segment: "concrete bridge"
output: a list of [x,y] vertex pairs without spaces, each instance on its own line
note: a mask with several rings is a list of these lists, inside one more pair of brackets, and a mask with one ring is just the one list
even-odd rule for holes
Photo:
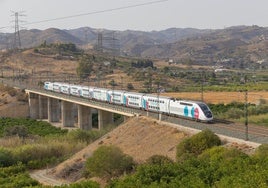
[[114,123],[114,113],[123,115],[124,119],[130,117],[134,116],[140,111],[137,109],[131,109],[116,105],[97,101],[87,99],[59,93],[37,89],[26,89],[25,92],[29,95],[30,118],[37,119],[48,119],[48,122],[52,123],[55,122],[61,122],[61,127],[75,127],[76,124],[79,129],[88,130],[92,129],[92,114],[97,112],[98,116],[98,129],[102,129],[106,125]]

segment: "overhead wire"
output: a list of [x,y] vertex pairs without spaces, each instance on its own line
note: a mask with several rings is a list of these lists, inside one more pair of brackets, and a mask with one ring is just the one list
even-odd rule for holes
[[[137,7],[145,6],[148,5],[160,3],[167,1],[170,1],[168,0],[155,0],[157,1],[152,1],[144,3],[137,4],[125,6],[123,6],[115,8],[108,9],[96,11],[85,13],[73,15],[60,17],[51,19],[47,19],[38,21],[31,22],[23,24],[21,25],[29,25],[42,23],[54,21],[68,19],[78,17],[90,15],[103,13],[126,9]],[[9,26],[3,26],[5,27],[0,27],[0,29],[3,29],[11,27]]]

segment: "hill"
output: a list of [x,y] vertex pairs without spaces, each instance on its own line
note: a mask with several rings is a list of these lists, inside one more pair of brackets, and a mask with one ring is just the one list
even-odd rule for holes
[[86,159],[91,156],[94,151],[101,145],[114,145],[120,147],[124,153],[132,156],[137,163],[143,162],[151,156],[156,154],[161,155],[167,156],[175,160],[176,150],[176,145],[189,135],[169,126],[162,126],[166,123],[158,123],[157,121],[144,117],[136,117],[131,119],[130,119],[125,123],[104,136],[76,154],[69,159],[59,165],[51,170],[49,174],[61,179],[66,179],[71,182],[76,181],[82,177],[83,167]]
[[[122,55],[146,58],[150,57],[152,58],[173,59],[177,62],[181,62],[190,61],[196,64],[205,64],[214,65],[218,63],[229,63],[235,66],[246,66],[243,64],[262,62],[267,63],[268,35],[268,28],[253,26],[237,26],[223,29],[213,30],[204,30],[189,28],[182,29],[180,28],[170,28],[165,30],[148,32],[128,30],[124,31],[100,30],[92,28],[86,27],[70,30],[62,30],[51,28],[43,31],[39,30],[25,30],[21,31],[21,35],[22,47],[34,47],[39,45],[45,41],[48,43],[67,43],[71,42],[84,48],[91,48],[94,46],[112,53],[120,51]],[[8,47],[12,47],[13,34],[0,34],[0,49],[4,49]]]

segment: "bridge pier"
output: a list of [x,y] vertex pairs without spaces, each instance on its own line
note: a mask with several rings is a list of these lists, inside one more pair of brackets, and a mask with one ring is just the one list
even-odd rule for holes
[[74,127],[74,120],[73,107],[73,103],[65,101],[61,101],[61,106],[62,114],[61,112],[62,127]]
[[60,116],[60,108],[59,101],[60,100],[49,97],[48,100],[48,121],[51,122],[59,122]]
[[78,105],[78,127],[83,130],[91,130],[92,128],[92,109],[89,107],[84,106],[82,105]]
[[112,124],[114,122],[113,113],[111,112],[100,110],[98,110],[98,128],[99,130],[103,129],[105,125]]
[[44,96],[40,95],[39,96],[39,119],[48,119],[48,98]]
[[29,101],[30,113],[30,118],[37,119],[39,118],[39,96],[38,94],[30,93],[29,93],[28,97]]

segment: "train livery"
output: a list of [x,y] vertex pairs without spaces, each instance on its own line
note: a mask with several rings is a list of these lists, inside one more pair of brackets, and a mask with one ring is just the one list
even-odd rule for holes
[[163,96],[148,94],[132,92],[121,90],[114,90],[102,88],[87,86],[77,85],[65,83],[57,82],[44,82],[44,89],[49,91],[62,93],[65,94],[101,101],[124,106],[132,108],[137,108],[148,111],[161,113],[175,116],[188,118],[201,121],[208,122],[213,120],[213,116],[211,111],[205,103],[197,101],[183,100],[179,100],[172,98]]

